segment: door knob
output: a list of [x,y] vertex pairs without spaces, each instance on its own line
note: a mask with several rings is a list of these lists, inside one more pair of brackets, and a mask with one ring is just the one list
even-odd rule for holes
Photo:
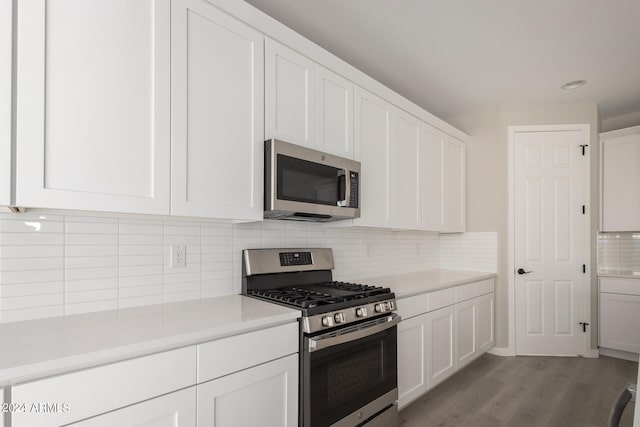
[[530,273],[533,271],[526,271],[522,268],[519,268],[517,271],[518,274],[521,275]]

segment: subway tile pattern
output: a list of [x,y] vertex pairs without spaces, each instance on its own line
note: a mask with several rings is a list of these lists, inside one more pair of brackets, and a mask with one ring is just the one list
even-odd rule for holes
[[640,233],[624,232],[618,233],[598,233],[598,273],[623,274],[640,274]]
[[[459,235],[440,235],[421,232],[392,232],[387,230],[365,229],[310,223],[275,221],[235,224],[145,216],[91,215],[67,215],[35,210],[22,214],[0,213],[0,322],[6,322],[236,294],[241,292],[241,250],[247,248],[292,247],[332,247],[335,259],[334,277],[338,280],[363,281],[370,277],[440,268],[452,268],[485,271],[496,271],[496,233],[470,233]],[[186,245],[186,268],[170,268],[170,247],[175,244]]]
[[440,267],[444,269],[451,269],[486,272],[497,272],[497,232],[471,232],[459,234],[444,234],[440,236]]

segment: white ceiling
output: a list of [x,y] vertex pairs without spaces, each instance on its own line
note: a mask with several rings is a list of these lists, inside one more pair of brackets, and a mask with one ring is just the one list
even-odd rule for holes
[[[251,4],[443,119],[504,103],[554,103],[597,102],[602,120],[640,110],[640,0],[314,0],[246,0]],[[588,85],[573,91],[562,91],[560,85],[576,79],[588,79]]]

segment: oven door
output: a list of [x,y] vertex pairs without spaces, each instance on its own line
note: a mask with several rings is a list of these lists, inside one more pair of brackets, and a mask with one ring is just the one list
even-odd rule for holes
[[335,332],[304,338],[304,350],[302,364],[302,426],[309,427],[343,425],[355,426],[365,422],[377,414],[385,410],[397,400],[397,325],[401,318],[395,314],[365,322],[355,326],[349,326]]

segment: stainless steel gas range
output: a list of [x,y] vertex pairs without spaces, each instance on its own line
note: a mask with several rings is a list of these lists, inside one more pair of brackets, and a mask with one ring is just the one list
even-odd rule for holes
[[301,310],[302,314],[300,332],[300,426],[306,427],[345,426],[389,427],[397,425],[397,323],[401,320],[397,314],[394,294],[387,288],[332,281],[334,263],[331,249],[314,248],[310,249],[251,249],[243,251],[243,294]]

